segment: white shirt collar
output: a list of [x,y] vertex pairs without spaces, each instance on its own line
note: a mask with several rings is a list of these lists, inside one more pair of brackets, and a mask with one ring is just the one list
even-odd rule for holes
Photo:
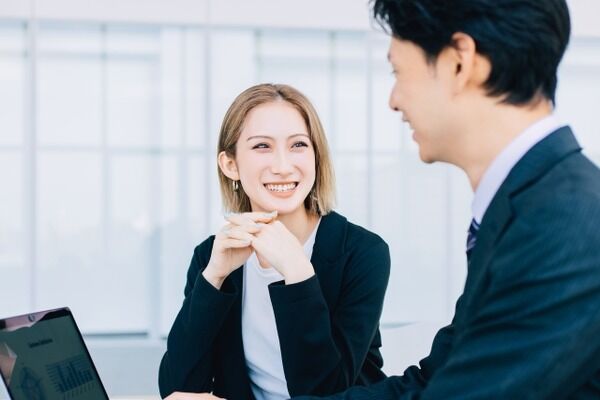
[[566,125],[559,120],[556,116],[550,115],[539,120],[525,130],[509,143],[493,161],[485,172],[475,192],[472,204],[472,211],[473,217],[477,223],[481,222],[486,211],[493,198],[511,170],[516,164],[534,145],[559,128]]

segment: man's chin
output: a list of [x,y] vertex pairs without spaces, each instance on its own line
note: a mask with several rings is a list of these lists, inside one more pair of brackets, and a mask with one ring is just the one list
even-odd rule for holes
[[437,161],[439,161],[434,157],[433,157],[429,154],[425,152],[420,148],[419,149],[419,157],[421,160],[423,162],[427,164],[431,164]]

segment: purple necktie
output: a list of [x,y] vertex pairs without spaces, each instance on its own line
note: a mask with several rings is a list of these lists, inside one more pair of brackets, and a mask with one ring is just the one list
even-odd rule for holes
[[480,226],[475,220],[476,219],[472,219],[468,230],[468,235],[466,244],[466,248],[467,258],[469,258],[471,254],[473,248],[475,247],[476,243],[476,236]]

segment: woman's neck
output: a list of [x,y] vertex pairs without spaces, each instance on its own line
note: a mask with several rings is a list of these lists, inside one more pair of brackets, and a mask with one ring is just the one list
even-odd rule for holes
[[319,216],[314,214],[309,214],[303,206],[295,212],[288,214],[278,216],[277,219],[284,224],[289,231],[298,239],[301,244],[305,243],[314,229],[319,219]]

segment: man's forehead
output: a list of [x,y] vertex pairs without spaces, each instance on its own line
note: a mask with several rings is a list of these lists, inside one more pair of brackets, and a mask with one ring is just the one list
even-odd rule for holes
[[402,42],[402,41],[392,36],[389,43],[387,55],[387,60],[391,63],[392,63],[397,60],[398,54],[397,54],[400,49]]

